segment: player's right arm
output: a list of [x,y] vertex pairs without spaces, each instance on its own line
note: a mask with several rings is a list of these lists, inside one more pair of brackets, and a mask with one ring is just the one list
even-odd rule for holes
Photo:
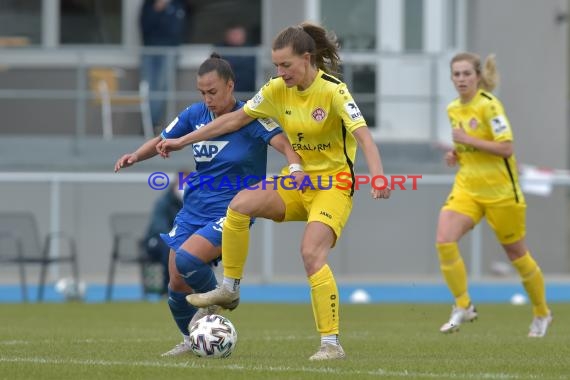
[[156,151],[164,157],[168,157],[169,152],[183,149],[185,146],[202,141],[209,140],[222,135],[234,132],[253,121],[254,119],[246,114],[241,107],[240,109],[234,111],[220,116],[213,120],[205,126],[186,135],[175,139],[166,139],[157,143],[156,147]]
[[121,169],[134,165],[136,162],[143,161],[147,159],[151,158],[157,155],[155,147],[162,139],[161,136],[157,136],[147,141],[136,150],[134,152],[125,154],[117,160],[115,164],[114,171],[117,172]]

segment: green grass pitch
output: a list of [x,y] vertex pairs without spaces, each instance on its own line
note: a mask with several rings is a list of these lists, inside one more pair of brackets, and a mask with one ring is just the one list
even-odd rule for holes
[[166,302],[156,303],[144,302],[97,304],[20,304],[0,305],[0,379],[237,379],[312,379],[570,379],[570,304],[553,304],[554,322],[544,339],[528,339],[526,335],[531,318],[530,306],[492,305],[478,305],[479,320],[462,326],[461,332],[450,335],[442,335],[437,330],[449,315],[449,305],[403,304],[343,305],[341,312],[341,341],[347,354],[346,360],[314,363],[307,359],[318,347],[319,339],[316,334],[310,304],[243,304],[232,313],[225,313],[238,329],[238,343],[233,355],[227,359],[203,359],[192,356],[161,358],[160,354],[168,350],[181,340],[167,309]]

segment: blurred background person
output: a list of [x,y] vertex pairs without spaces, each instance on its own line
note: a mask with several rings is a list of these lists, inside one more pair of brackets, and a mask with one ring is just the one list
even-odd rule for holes
[[[229,53],[227,54],[222,54],[223,58],[229,62],[235,75],[236,79],[234,91],[238,92],[251,92],[256,91],[256,57],[252,54],[236,55]],[[246,27],[241,24],[230,24],[226,29],[224,33],[224,39],[219,46],[226,48],[236,47],[237,48],[252,47],[248,40],[248,33]]]
[[174,223],[174,219],[182,207],[183,203],[183,189],[179,188],[178,175],[176,175],[176,179],[160,197],[155,201],[146,233],[143,242],[143,248],[151,262],[161,263],[163,267],[160,294],[162,295],[167,293],[169,280],[169,271],[168,267],[170,248],[161,238],[159,234],[169,232],[172,228]]
[[447,153],[445,159],[449,166],[459,166],[451,192],[440,212],[437,229],[436,246],[442,274],[455,300],[450,318],[439,330],[443,333],[450,333],[458,330],[462,323],[476,320],[478,314],[468,291],[467,271],[459,247],[459,240],[485,217],[512,264],[516,269],[532,304],[533,319],[530,326],[528,337],[544,337],[553,318],[546,301],[544,276],[526,244],[526,202],[518,181],[517,162],[514,153],[512,128],[501,102],[491,91],[496,87],[499,79],[494,55],[489,56],[483,63],[477,54],[466,52],[455,55],[450,62],[451,79],[459,96],[446,107],[452,129],[454,148]]
[[181,0],[144,0],[140,15],[140,24],[142,41],[144,50],[141,59],[141,78],[148,83],[150,92],[150,102],[152,122],[155,129],[161,125],[165,115],[166,103],[166,93],[174,89],[168,87],[176,81],[168,78],[175,78],[176,70],[176,54],[153,50],[151,48],[164,47],[177,47],[182,43],[187,15],[185,2]]

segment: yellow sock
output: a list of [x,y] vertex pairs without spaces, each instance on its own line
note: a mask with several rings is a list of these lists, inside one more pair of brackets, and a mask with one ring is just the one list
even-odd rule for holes
[[458,243],[442,243],[440,244],[436,244],[440,264],[440,268],[444,278],[452,294],[455,298],[455,303],[457,307],[464,308],[468,308],[471,302],[467,289],[467,274],[464,262],[459,252]]
[[536,316],[543,317],[548,315],[549,311],[546,302],[544,278],[540,268],[527,250],[525,255],[511,262],[517,270],[522,280],[523,285],[528,295],[533,306],[533,314]]
[[236,279],[241,279],[248,253],[249,239],[249,233],[250,217],[228,208],[227,212],[227,216],[223,226],[222,241],[222,261],[224,268],[224,277]]
[[308,278],[311,288],[311,300],[317,331],[323,335],[339,334],[339,298],[338,289],[332,272],[326,263],[320,270]]

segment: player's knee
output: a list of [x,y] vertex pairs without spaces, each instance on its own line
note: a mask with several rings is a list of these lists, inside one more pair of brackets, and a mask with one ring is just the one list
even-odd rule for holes
[[448,229],[442,228],[438,228],[436,234],[436,246],[445,244],[456,243],[459,241],[459,238],[452,233]]
[[253,191],[242,191],[236,195],[232,200],[229,205],[232,210],[241,214],[251,216],[255,209],[256,205],[255,197],[252,197]]
[[454,242],[450,239],[442,235],[438,235],[440,234],[436,235],[436,248],[441,245],[448,244],[448,243],[452,243]]
[[302,245],[301,250],[301,254],[303,261],[304,266],[307,274],[312,274],[319,270],[326,262],[326,254],[320,252],[316,249],[307,245]]
[[173,290],[171,291],[178,292],[187,292],[190,290],[183,279],[178,275],[174,276],[171,276],[169,280],[169,288]]
[[182,249],[176,251],[175,259],[175,263],[178,273],[183,275],[196,269],[194,264],[194,260],[191,258],[189,253]]

